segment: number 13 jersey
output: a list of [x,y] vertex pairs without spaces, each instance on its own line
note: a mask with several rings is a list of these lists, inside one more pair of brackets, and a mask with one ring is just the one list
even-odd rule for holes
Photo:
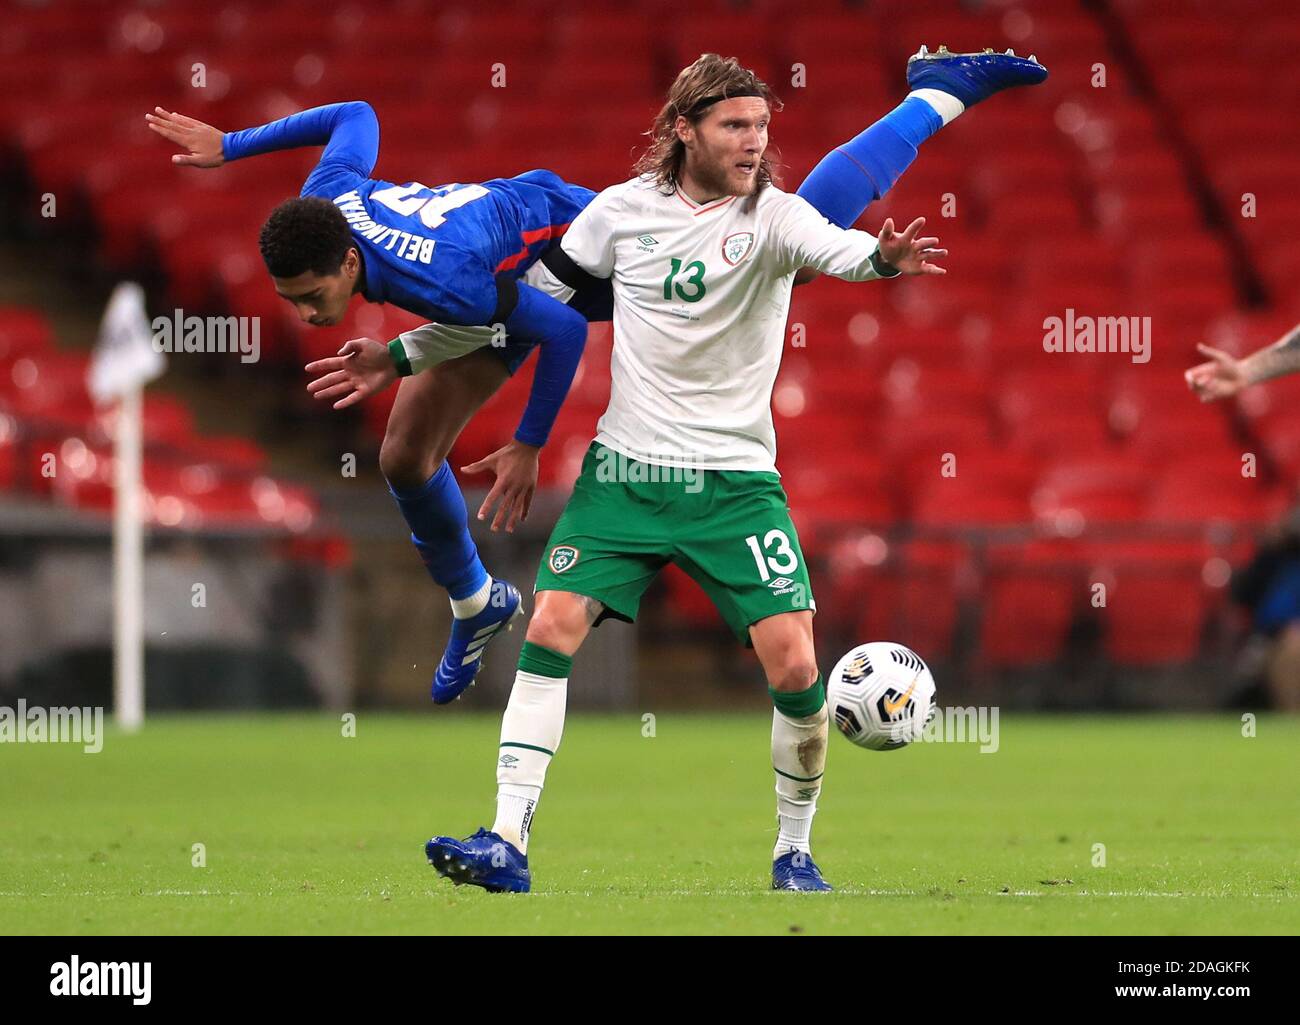
[[775,471],[776,443],[769,404],[782,353],[794,273],[805,265],[846,280],[862,281],[878,277],[869,259],[878,247],[871,234],[834,227],[802,198],[768,186],[755,197],[728,197],[698,205],[678,190],[667,191],[644,179],[634,179],[602,191],[574,221],[560,243],[565,253],[588,274],[612,279],[614,300],[611,398],[599,423],[596,441],[642,462],[723,470]]

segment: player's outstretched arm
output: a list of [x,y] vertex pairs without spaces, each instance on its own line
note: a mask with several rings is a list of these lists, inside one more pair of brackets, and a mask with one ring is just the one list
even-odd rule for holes
[[347,341],[340,349],[336,356],[319,359],[306,365],[305,370],[310,374],[318,375],[306,385],[308,391],[316,400],[333,400],[333,409],[341,410],[383,390],[397,380],[399,371],[388,346],[374,339],[360,338]]
[[216,167],[225,162],[290,148],[325,146],[321,159],[303,191],[310,194],[314,180],[335,177],[340,173],[363,178],[369,176],[377,159],[379,134],[378,119],[370,105],[362,101],[351,101],[312,108],[260,126],[225,133],[192,118],[158,108],[145,118],[154,131],[189,151],[172,157],[174,163],[205,167]]
[[317,399],[334,399],[333,408],[342,409],[382,391],[402,377],[416,375],[449,359],[453,359],[498,341],[498,332],[488,326],[458,326],[429,322],[406,331],[385,344],[374,339],[364,338],[350,340],[335,356],[320,359],[306,365],[305,371],[316,376],[306,388]]
[[789,274],[805,268],[855,282],[907,274],[937,275],[947,272],[934,261],[947,257],[947,250],[938,248],[936,237],[918,237],[925,220],[919,217],[900,233],[895,231],[892,219],[887,219],[876,238],[857,230],[839,228],[826,220],[803,199],[792,195],[775,217],[772,226],[781,270]]
[[172,154],[172,163],[177,165],[210,168],[221,166],[225,161],[222,140],[225,133],[208,124],[175,112],[169,112],[160,107],[156,107],[154,113],[145,115],[148,126],[157,134],[179,146],[185,153]]
[[930,261],[947,257],[949,251],[937,247],[940,240],[936,237],[916,238],[925,223],[924,217],[915,219],[901,234],[895,232],[892,218],[886,219],[877,237],[877,251],[882,262],[904,274],[921,275],[940,275],[946,273],[946,269]]
[[[924,224],[924,218],[918,218],[900,235],[895,233],[892,219],[887,219],[877,239],[878,262],[907,274],[944,274],[947,270],[928,261],[948,256],[947,250],[934,248],[939,240],[935,237],[916,239],[915,235]],[[802,267],[796,272],[793,284],[797,287],[810,282],[821,276],[821,271],[811,267]],[[896,275],[890,274],[881,274],[886,277]]]
[[539,456],[570,387],[585,345],[587,322],[580,313],[534,287],[519,282],[517,299],[503,323],[508,340],[518,343],[537,343],[539,354],[528,402],[513,441],[480,461],[461,468],[466,473],[491,471],[497,479],[476,515],[483,521],[497,508],[490,527],[494,531],[503,526],[510,533],[526,516],[536,489]]
[[1203,344],[1196,346],[1202,355],[1209,357],[1207,361],[1185,371],[1185,379],[1189,387],[1204,403],[1234,396],[1248,386],[1300,371],[1300,324],[1279,340],[1241,359]]

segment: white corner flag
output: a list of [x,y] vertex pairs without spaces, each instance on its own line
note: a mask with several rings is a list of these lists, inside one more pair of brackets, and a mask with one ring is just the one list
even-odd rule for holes
[[165,371],[165,356],[152,345],[152,332],[145,307],[143,288],[134,282],[124,282],[117,285],[111,296],[103,319],[89,370],[87,385],[91,395],[98,404],[107,404],[120,399],[160,376]]
[[109,299],[88,373],[87,387],[98,405],[118,404],[114,435],[114,511],[113,534],[114,641],[114,714],[119,727],[130,732],[142,727],[144,714],[142,451],[142,392],[145,384],[161,375],[165,368],[165,356],[154,348],[142,288],[134,282],[119,283]]

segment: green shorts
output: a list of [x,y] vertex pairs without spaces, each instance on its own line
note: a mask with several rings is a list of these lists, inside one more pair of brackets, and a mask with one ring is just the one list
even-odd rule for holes
[[749,626],[763,618],[790,611],[815,609],[807,568],[778,475],[772,472],[703,470],[641,463],[594,442],[585,456],[580,476],[544,550],[535,590],[561,590],[595,598],[607,607],[599,620],[609,616],[633,623],[644,592],[665,564],[674,563],[701,585],[739,640],[749,645]]

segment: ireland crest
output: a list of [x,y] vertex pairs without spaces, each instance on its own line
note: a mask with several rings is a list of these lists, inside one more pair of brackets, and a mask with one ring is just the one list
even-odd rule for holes
[[549,560],[550,569],[557,574],[565,572],[575,564],[579,556],[579,550],[575,547],[567,545],[559,545],[552,549]]
[[722,254],[725,260],[729,265],[734,266],[741,262],[747,255],[753,246],[755,237],[753,232],[742,232],[729,235],[722,244]]

